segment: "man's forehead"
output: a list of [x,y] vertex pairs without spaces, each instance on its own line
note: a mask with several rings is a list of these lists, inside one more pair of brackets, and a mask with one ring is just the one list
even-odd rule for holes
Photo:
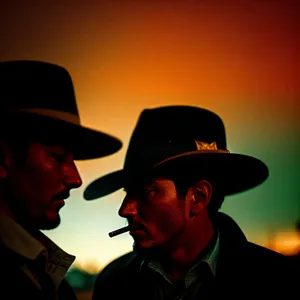
[[48,150],[58,152],[62,154],[71,154],[72,152],[69,146],[62,143],[58,143],[60,142],[55,143],[54,141],[52,142],[46,141],[48,142],[39,141],[35,141],[37,142],[33,142],[32,145],[36,144],[37,145]]
[[140,178],[133,181],[126,185],[125,188],[126,191],[136,189],[147,186],[157,184],[162,184],[173,182],[170,178],[162,176],[149,176],[145,178]]

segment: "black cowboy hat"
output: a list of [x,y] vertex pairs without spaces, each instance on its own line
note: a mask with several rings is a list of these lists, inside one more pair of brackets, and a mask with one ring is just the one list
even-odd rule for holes
[[46,139],[51,137],[55,140],[59,139],[65,144],[70,146],[75,155],[75,159],[81,160],[102,157],[115,153],[123,146],[120,140],[105,133],[84,127],[80,124],[80,120],[71,76],[66,69],[60,66],[46,62],[26,60],[0,62],[0,110],[1,134],[9,132],[18,132],[19,137],[23,135],[24,139],[32,135],[38,135],[42,138]]
[[208,170],[219,175],[225,188],[225,195],[234,194],[252,188],[263,182],[268,176],[268,167],[261,161],[251,156],[229,153],[226,144],[226,137],[224,125],[220,117],[211,111],[202,108],[190,106],[167,106],[150,109],[145,109],[141,114],[132,135],[127,152],[123,169],[114,172],[99,178],[88,185],[84,192],[84,199],[89,200],[100,198],[134,182],[149,172],[164,172],[164,170],[171,170],[171,172],[181,172],[185,170],[189,173],[195,173]]

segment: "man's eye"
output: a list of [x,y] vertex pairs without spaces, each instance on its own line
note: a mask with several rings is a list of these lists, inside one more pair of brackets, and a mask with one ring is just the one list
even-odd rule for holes
[[154,189],[145,189],[144,188],[143,193],[147,195],[151,193],[152,192],[154,192]]
[[59,162],[64,162],[65,160],[65,156],[64,155],[52,154],[52,157]]

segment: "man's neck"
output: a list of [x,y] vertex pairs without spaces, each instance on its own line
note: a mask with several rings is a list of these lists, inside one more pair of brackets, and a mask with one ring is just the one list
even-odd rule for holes
[[0,201],[0,212],[10,218],[15,220],[15,219],[14,215],[12,211],[2,198],[1,196]]
[[176,248],[172,251],[167,254],[165,253],[161,262],[164,269],[169,275],[171,280],[179,280],[184,277],[188,270],[203,258],[211,248],[215,242],[215,238],[216,234],[210,222],[205,228],[201,229],[201,232],[197,229],[192,236],[193,237],[188,237],[180,243],[181,246]]
[[22,218],[18,218],[18,215],[14,213],[12,209],[2,201],[0,201],[0,212],[13,220],[23,227],[26,231],[33,235],[37,232],[39,232],[35,229],[33,230],[27,223],[22,220]]

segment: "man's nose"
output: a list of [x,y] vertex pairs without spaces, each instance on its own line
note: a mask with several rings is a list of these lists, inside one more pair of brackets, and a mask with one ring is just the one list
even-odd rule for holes
[[70,189],[79,188],[82,184],[82,180],[78,170],[76,166],[74,161],[73,161],[64,168],[64,175],[65,185],[69,187]]
[[133,216],[137,214],[137,201],[133,198],[131,198],[127,195],[126,195],[118,212],[119,215],[124,218],[128,218]]

